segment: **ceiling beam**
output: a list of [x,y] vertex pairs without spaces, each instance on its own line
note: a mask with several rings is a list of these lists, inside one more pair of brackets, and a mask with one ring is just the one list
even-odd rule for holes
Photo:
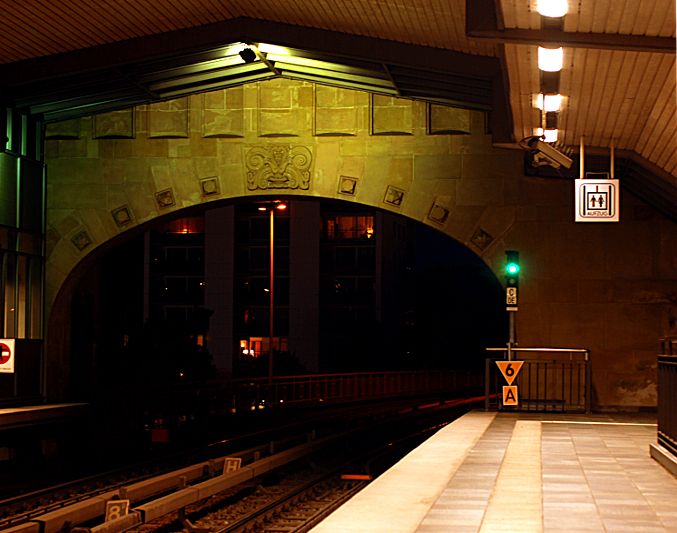
[[494,0],[466,0],[466,32],[468,37],[487,40],[498,43],[531,44],[537,45],[548,44],[576,48],[609,49],[627,51],[664,53],[676,54],[676,38],[602,33],[567,32],[556,29],[538,29],[504,28],[501,22],[500,15]]

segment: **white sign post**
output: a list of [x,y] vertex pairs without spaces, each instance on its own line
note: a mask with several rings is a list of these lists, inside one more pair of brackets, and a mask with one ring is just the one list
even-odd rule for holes
[[585,173],[584,140],[581,136],[580,145],[580,160],[579,179],[575,179],[575,222],[619,222],[619,182],[614,175],[614,144],[612,139],[610,146],[610,172]]
[[0,373],[14,373],[15,345],[15,339],[0,339]]

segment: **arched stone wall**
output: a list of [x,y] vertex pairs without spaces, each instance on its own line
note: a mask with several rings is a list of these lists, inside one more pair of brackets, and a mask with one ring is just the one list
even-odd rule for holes
[[211,201],[254,195],[299,195],[348,200],[397,212],[435,227],[484,254],[508,228],[514,217],[514,207],[504,202],[504,181],[519,172],[520,154],[494,150],[484,127],[484,113],[440,106],[288,80],[274,80],[128,110],[51,125],[47,133],[48,191],[48,303],[52,303],[65,277],[81,259],[105,241],[141,223],[182,208]]
[[506,249],[520,249],[523,267],[517,340],[523,345],[582,347],[591,348],[597,404],[607,406],[643,406],[655,404],[655,358],[658,338],[677,329],[677,240],[675,225],[627,194],[622,197],[621,224],[574,224],[572,183],[523,176],[521,153],[493,148],[484,128],[483,113],[289,80],[273,80],[53,125],[47,131],[48,197],[48,231],[47,302],[50,307],[68,274],[96,247],[135,226],[185,207],[224,199],[264,195],[300,195],[353,201],[403,214],[438,229],[469,247],[499,274]]

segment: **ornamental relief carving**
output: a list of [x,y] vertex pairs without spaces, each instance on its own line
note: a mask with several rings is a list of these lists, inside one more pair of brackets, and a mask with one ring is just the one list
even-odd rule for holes
[[260,145],[250,148],[246,153],[245,157],[247,188],[251,191],[259,189],[297,189],[308,190],[310,186],[312,155],[311,150],[304,146],[299,146],[276,144],[274,145]]

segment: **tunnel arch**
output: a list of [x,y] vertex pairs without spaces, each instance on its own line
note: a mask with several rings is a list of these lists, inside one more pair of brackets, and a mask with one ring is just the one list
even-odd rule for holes
[[[50,340],[64,333],[58,324],[61,311],[51,307],[63,284],[76,265],[108,240],[169,212],[222,199],[278,194],[347,200],[401,214],[435,228],[467,246],[498,275],[507,249],[520,249],[523,269],[518,324],[521,342],[537,346],[589,347],[593,355],[593,377],[599,405],[644,406],[655,403],[655,340],[675,332],[675,224],[626,190],[621,195],[621,224],[585,225],[573,224],[573,189],[569,181],[525,176],[521,153],[493,147],[482,113],[296,81],[278,79],[48,126],[45,153],[48,173],[46,306]],[[257,160],[286,161],[283,157],[303,157],[302,152],[312,157],[309,169],[297,162],[295,187],[262,188],[247,178],[250,170],[256,178]],[[308,184],[298,174],[310,170]]]
[[474,249],[492,265],[491,249],[509,229],[515,209],[506,199],[506,180],[518,172],[521,161],[516,153],[494,149],[485,127],[484,113],[290,80],[279,79],[50,125],[47,131],[48,198],[47,221],[48,276],[46,301],[49,310],[63,281],[76,264],[98,246],[133,227],[179,209],[224,199],[273,194],[298,195],[350,201],[395,212],[427,224]]
[[[502,338],[491,345],[500,345],[505,335],[507,322],[500,319],[483,334],[480,330],[485,322],[477,313],[489,316],[504,312],[500,306],[500,282],[477,254],[437,229],[398,214],[388,217],[390,226],[382,226],[385,220],[379,218],[377,224],[377,240],[382,242],[381,232],[391,228],[393,220],[410,220],[409,226],[424,228],[413,235],[410,229],[409,242],[416,243],[415,257],[427,256],[429,264],[425,275],[420,274],[426,267],[414,268],[418,286],[422,279],[439,284],[432,292],[424,287],[424,295],[416,297],[415,312],[419,315],[417,330],[431,333],[423,338],[417,334],[414,349],[419,352],[428,346],[426,361],[420,361],[413,353],[397,364],[413,365],[440,364],[446,360],[448,364],[479,368],[480,363],[475,360],[483,343],[479,338]],[[48,351],[55,376],[61,372],[61,383],[87,387],[87,370],[102,366],[95,362],[97,358],[112,359],[102,355],[108,351],[100,331],[109,327],[109,319],[101,320],[101,311],[93,312],[96,307],[142,308],[142,287],[135,282],[128,283],[132,289],[127,289],[127,281],[110,281],[122,277],[126,280],[133,279],[126,271],[143,263],[143,256],[137,251],[135,256],[123,264],[118,255],[127,253],[119,250],[143,237],[175,220],[185,220],[188,216],[199,217],[210,211],[220,211],[222,207],[240,206],[253,211],[261,201],[270,200],[268,195],[242,198],[224,199],[177,210],[139,225],[113,238],[95,249],[75,267],[64,283],[53,308],[48,339]],[[292,202],[292,215],[299,204],[331,205],[330,211],[341,213],[366,213],[385,212],[364,204],[330,201],[317,197],[283,196],[278,199]],[[113,285],[115,300],[108,300],[108,304],[83,304],[82,298],[92,298],[92,268],[96,278]],[[419,243],[419,239],[426,236],[425,246],[433,245],[434,252],[426,251]],[[450,265],[449,256],[458,257],[458,250],[466,250]],[[388,365],[395,361],[395,352],[389,353]],[[439,261],[430,262],[430,256],[447,257]],[[117,303],[128,298],[137,305]],[[450,344],[452,330],[460,335]],[[421,318],[421,309],[427,309],[425,314],[430,320]],[[376,332],[370,330],[370,336],[376,342]],[[92,388],[100,378],[88,381]],[[147,272],[143,274],[145,284],[149,282]],[[205,270],[205,279],[209,287],[210,280]],[[92,350],[92,346],[98,343],[101,348]],[[226,255],[236,256],[234,249]],[[106,287],[99,286],[99,291],[105,292]],[[150,240],[143,245],[147,251]],[[484,300],[490,292],[493,297]],[[94,294],[95,301],[102,298]],[[346,367],[342,371],[355,371]],[[298,278],[303,275],[290,273]],[[204,301],[205,308],[211,307]]]

